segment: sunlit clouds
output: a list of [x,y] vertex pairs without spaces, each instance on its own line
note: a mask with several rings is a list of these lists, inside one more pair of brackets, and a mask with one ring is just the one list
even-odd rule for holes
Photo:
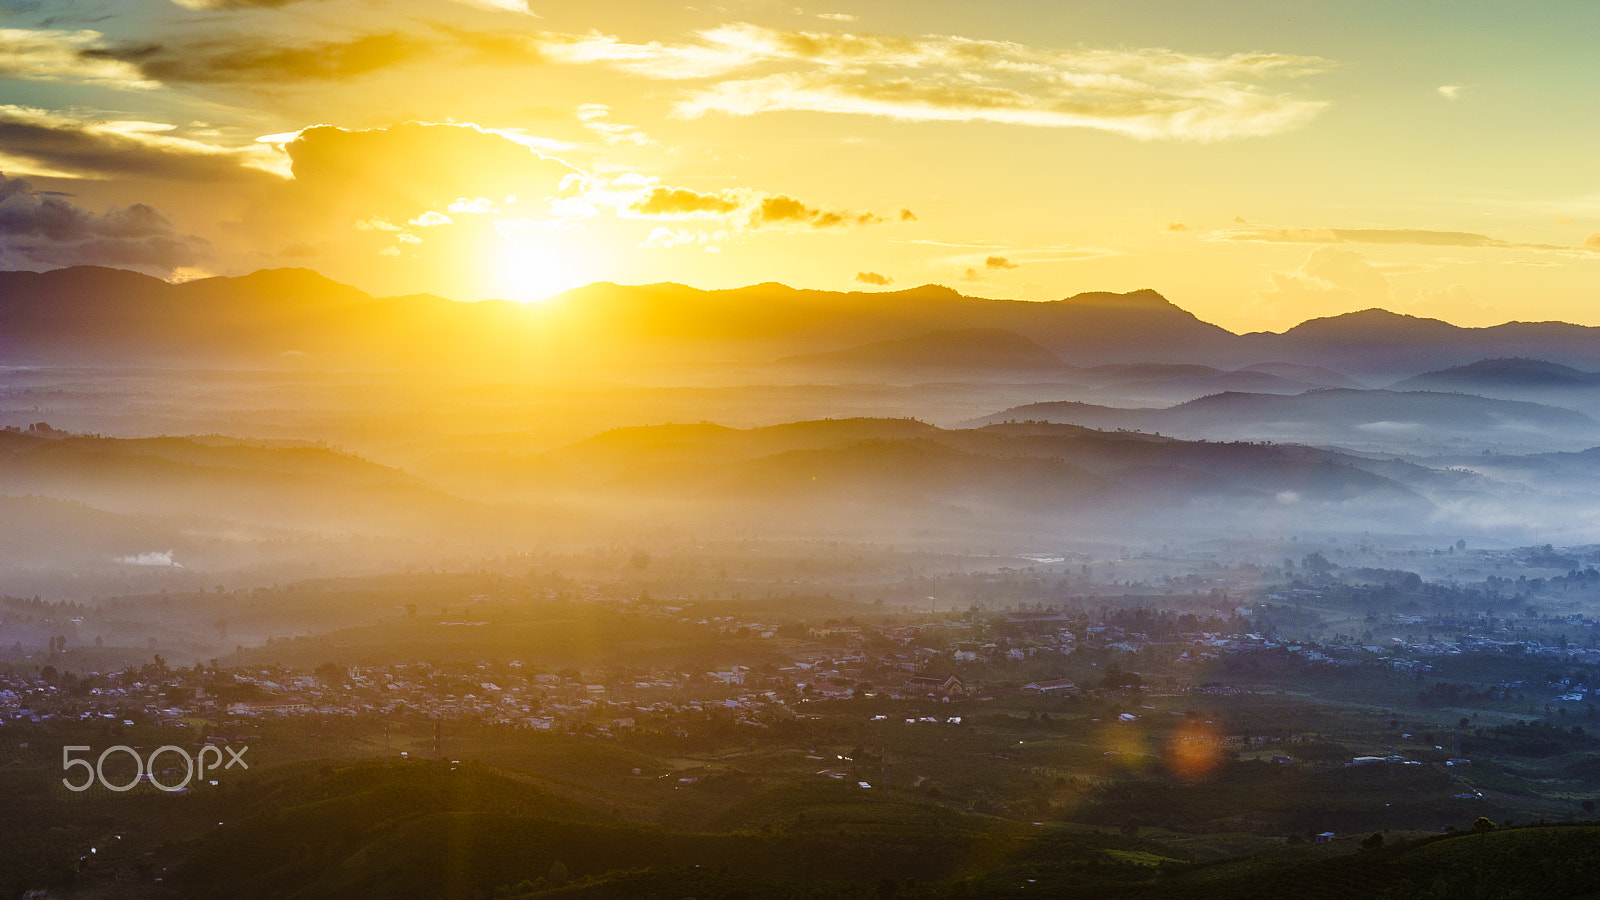
[[278,162],[267,146],[255,143],[239,146],[220,145],[184,135],[177,126],[165,123],[60,112],[32,107],[0,105],[0,160],[10,172],[56,178],[148,178],[207,182],[244,180],[278,169]]
[[0,29],[0,74],[7,78],[35,81],[79,81],[108,84],[124,88],[145,89],[156,87],[155,83],[146,79],[136,65],[99,53],[106,46],[102,33],[90,30],[61,31],[44,30]]
[[907,121],[985,121],[1023,126],[1096,128],[1142,139],[1219,140],[1274,134],[1306,123],[1327,104],[1270,90],[1267,84],[1298,79],[1327,69],[1327,60],[1283,54],[1242,54],[1209,58],[1163,50],[1047,49],[1017,43],[942,36],[911,38],[878,35],[800,32],[737,24],[701,31],[693,42],[630,44],[609,36],[545,35],[537,47],[552,62],[603,63],[652,79],[699,80],[749,74],[696,87],[675,107],[678,115],[692,118],[712,113],[742,116],[783,110],[878,116]]
[[[1592,72],[1549,52],[1536,71],[1446,49],[1416,23],[1358,17],[1337,33],[1289,18],[1240,27],[1243,8],[1226,3],[1207,14],[1166,18],[1002,2],[985,7],[640,6],[628,0],[551,5],[515,1],[133,0],[109,17],[96,5],[34,0],[11,8],[0,34],[0,171],[94,216],[142,206],[160,213],[185,252],[144,253],[141,270],[177,279],[190,265],[162,269],[158,261],[198,258],[218,274],[300,264],[377,294],[432,292],[466,301],[497,297],[513,267],[497,261],[509,245],[569,273],[558,279],[517,275],[519,289],[581,278],[722,288],[773,281],[826,290],[857,291],[874,272],[902,284],[944,283],[987,296],[1050,300],[1090,290],[1158,289],[1203,318],[1234,328],[1279,330],[1354,301],[1306,259],[1321,246],[1360,252],[1392,284],[1387,303],[1447,313],[1454,297],[1477,322],[1522,315],[1590,320],[1600,206],[1582,149],[1594,143],[1565,93],[1594,86]],[[33,268],[86,257],[77,243],[51,250],[38,235],[7,257]],[[1474,10],[1457,10],[1458,27],[1494,29]]]

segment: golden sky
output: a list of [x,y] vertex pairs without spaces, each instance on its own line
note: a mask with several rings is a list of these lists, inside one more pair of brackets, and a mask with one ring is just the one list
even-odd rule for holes
[[591,281],[679,282],[710,289],[770,281],[829,290],[892,290],[935,281],[974,295],[1045,300],[1085,291],[1154,288],[1199,316],[1235,330],[1280,330],[1307,318],[1376,306],[1470,325],[1548,318],[1600,325],[1600,7],[1590,0],[1414,2],[1318,1],[837,2],[818,7],[752,1],[710,5],[512,0],[0,0],[0,267],[41,269],[91,262],[181,278],[301,265],[378,294],[431,292],[458,299],[535,299]]

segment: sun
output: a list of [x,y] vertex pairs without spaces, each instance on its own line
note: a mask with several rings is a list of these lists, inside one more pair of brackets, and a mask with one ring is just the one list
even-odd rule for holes
[[581,247],[570,246],[571,242],[550,240],[539,234],[514,232],[506,235],[504,243],[497,249],[492,266],[491,289],[501,298],[518,302],[537,302],[572,289],[588,282],[588,257]]

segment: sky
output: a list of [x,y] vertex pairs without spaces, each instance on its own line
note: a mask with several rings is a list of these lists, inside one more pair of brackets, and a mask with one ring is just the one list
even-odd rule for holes
[[1377,307],[1469,325],[1556,319],[1600,326],[1600,5],[1590,0],[1403,2],[1369,0],[977,2],[737,2],[699,6],[604,0],[0,0],[0,268],[40,270],[85,263],[130,268],[175,280],[300,265],[381,296],[429,292],[459,300],[533,301],[588,282],[677,282],[711,290],[763,282],[867,294],[938,282],[975,296],[1049,301],[1085,291],[1153,288],[1200,317],[1236,331],[1282,330],[1306,319]]

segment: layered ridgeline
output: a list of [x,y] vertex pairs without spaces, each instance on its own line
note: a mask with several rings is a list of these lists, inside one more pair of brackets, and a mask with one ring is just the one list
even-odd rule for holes
[[[846,419],[744,429],[705,424],[619,428],[566,445],[460,449],[435,454],[406,472],[326,447],[209,437],[131,439],[0,431],[0,515],[20,526],[0,531],[0,576],[17,585],[45,584],[64,572],[83,590],[210,586],[219,579],[267,569],[310,575],[373,571],[599,539],[648,521],[649,527],[712,536],[837,537],[846,532],[867,540],[894,540],[913,534],[973,537],[1045,532],[1099,539],[1182,529],[1191,535],[1232,533],[1236,522],[1290,529],[1336,522],[1357,530],[1383,524],[1415,527],[1533,504],[1548,513],[1593,504],[1588,491],[1568,489],[1590,458],[1579,454],[1507,459],[1495,480],[1458,467],[1435,467],[1302,446],[1188,441],[1131,433],[1100,432],[1068,425],[1019,424],[948,430],[909,419]],[[1540,490],[1547,480],[1561,497]]]
[[[1085,293],[1051,302],[981,299],[932,285],[889,293],[805,291],[771,283],[708,292],[675,284],[625,286],[599,282],[531,305],[494,300],[467,304],[429,295],[377,298],[306,270],[284,269],[176,284],[121,270],[78,266],[44,273],[0,272],[0,364],[260,366],[299,360],[323,366],[455,366],[512,374],[545,364],[693,361],[732,361],[875,370],[944,368],[1032,370],[1153,362],[1205,365],[1238,376],[1222,389],[1247,390],[1271,377],[1314,386],[1339,386],[1340,373],[1403,376],[1500,357],[1533,357],[1584,370],[1600,368],[1600,329],[1557,323],[1511,323],[1488,328],[1468,328],[1375,310],[1313,320],[1282,333],[1236,334],[1200,320],[1152,290]],[[1291,363],[1293,370],[1250,369],[1260,363]]]
[[1490,398],[1457,392],[1326,389],[1291,395],[1268,393],[1222,392],[1164,408],[1120,408],[1075,401],[1050,401],[1017,406],[975,421],[979,425],[1021,421],[1061,423],[1099,429],[1141,431],[1204,439],[1293,441],[1383,447],[1500,449],[1527,444],[1548,448],[1583,449],[1600,444],[1600,422],[1577,410],[1531,402]]

